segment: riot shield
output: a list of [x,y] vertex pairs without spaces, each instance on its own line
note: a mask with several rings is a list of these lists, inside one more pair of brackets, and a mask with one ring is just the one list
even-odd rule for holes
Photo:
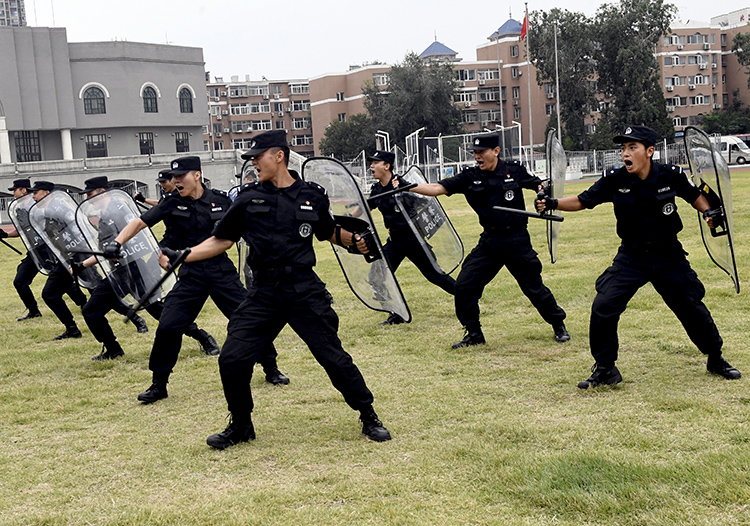
[[[54,190],[40,200],[30,209],[29,216],[32,227],[41,237],[58,260],[68,268],[72,261],[82,262],[89,256],[78,251],[89,249],[83,233],[76,223],[75,216],[77,204],[67,192],[60,190]],[[96,287],[102,278],[96,267],[87,267],[78,277],[78,281],[81,286],[90,290]]]
[[29,220],[29,210],[35,203],[32,194],[27,194],[12,201],[9,206],[8,211],[10,218],[17,230],[21,239],[25,246],[32,260],[40,273],[47,275],[52,271],[58,261],[51,252],[41,237],[34,229]]
[[[547,134],[546,143],[546,151],[547,187],[546,194],[555,199],[563,198],[566,171],[567,167],[567,160],[564,149],[556,136],[556,130],[550,129]],[[548,247],[552,263],[556,263],[556,257],[557,243],[560,226],[560,222],[554,221],[548,221],[546,226]],[[562,216],[561,212],[558,209],[550,212],[551,215]]]
[[376,251],[367,258],[361,255],[348,252],[344,247],[332,244],[336,256],[352,291],[366,306],[372,309],[397,314],[407,322],[411,321],[411,315],[395,276],[383,254],[381,245],[367,204],[357,183],[349,172],[341,163],[331,158],[309,158],[302,165],[302,176],[304,180],[317,183],[326,189],[333,214],[351,222],[360,222],[373,233]]
[[[97,262],[117,295],[130,307],[140,303],[144,307],[163,299],[177,281],[173,274],[148,298],[143,297],[160,279],[164,273],[158,262],[159,246],[157,240],[149,228],[145,228],[124,244],[122,248],[127,256],[113,260],[96,255]],[[101,252],[106,244],[114,240],[123,228],[134,219],[141,217],[135,202],[125,191],[117,189],[110,189],[84,200],[76,210],[76,222],[91,250],[95,252]]]
[[[452,273],[460,264],[464,256],[464,248],[460,238],[437,198],[433,196],[424,196],[410,192],[404,192],[393,195],[404,217],[436,271],[447,274]],[[416,166],[411,166],[402,177],[409,183],[423,184],[427,183],[421,170]]]
[[714,263],[728,274],[733,282],[736,292],[739,293],[740,287],[733,245],[734,241],[732,211],[731,182],[729,168],[721,153],[712,147],[710,139],[703,131],[690,126],[685,129],[684,140],[687,153],[693,182],[700,188],[703,195],[708,199],[709,205],[714,210],[718,209],[722,211],[722,223],[710,229],[699,212],[699,220],[702,238],[707,251]]

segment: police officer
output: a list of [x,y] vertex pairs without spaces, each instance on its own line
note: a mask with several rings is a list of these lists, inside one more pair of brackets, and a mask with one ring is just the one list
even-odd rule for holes
[[174,181],[169,169],[164,169],[159,172],[159,177],[155,180],[159,183],[161,190],[161,194],[158,200],[147,198],[140,192],[137,192],[132,198],[137,202],[147,204],[154,207],[157,204],[168,195],[175,193],[176,189]]
[[[372,199],[383,193],[394,190],[398,185],[408,185],[400,176],[393,173],[395,157],[393,153],[379,150],[366,158],[371,162],[370,167],[372,175],[376,180],[371,187],[368,203],[371,209],[379,209],[382,213],[385,226],[389,232],[389,237],[383,248],[383,252],[389,265],[394,273],[406,257],[409,259],[430,282],[438,286],[451,295],[454,295],[456,280],[449,275],[439,272],[435,269],[400,209],[400,205],[393,195],[377,199]],[[379,323],[383,325],[399,324],[406,322],[401,316],[392,312],[386,321]],[[404,196],[404,200],[408,200],[410,196]]]
[[466,331],[465,337],[453,345],[453,349],[486,343],[479,319],[480,311],[478,303],[485,287],[505,265],[544,320],[552,326],[556,342],[567,342],[570,338],[563,321],[567,314],[559,307],[552,293],[543,283],[541,276],[542,265],[532,247],[528,231],[526,217],[495,210],[494,206],[524,210],[525,206],[521,189],[538,190],[542,180],[532,175],[518,162],[499,159],[499,136],[493,133],[475,136],[471,147],[477,166],[462,171],[459,175],[445,179],[436,183],[419,185],[410,191],[430,196],[464,194],[468,203],[477,214],[483,230],[478,244],[466,258],[456,282],[455,297],[456,314]]
[[[168,394],[166,387],[180,350],[183,333],[195,320],[209,296],[228,319],[243,300],[246,293],[240,282],[236,269],[225,253],[204,261],[182,265],[179,271],[178,281],[165,299],[150,358],[149,367],[153,374],[153,384],[137,397],[141,402],[150,403],[166,398]],[[225,192],[206,189],[201,180],[201,162],[198,156],[188,156],[172,160],[170,172],[174,179],[178,195],[167,197],[124,228],[112,243],[104,247],[104,252],[113,257],[118,257],[122,245],[142,229],[164,221],[168,234],[162,242],[162,250],[168,253],[200,243],[210,236],[215,223],[225,215],[231,203]],[[289,383],[289,379],[278,371],[274,349],[267,352],[267,358],[263,364],[267,381],[276,385]]]
[[553,209],[576,211],[597,206],[602,203],[613,202],[618,236],[623,240],[612,265],[596,281],[596,295],[592,307],[589,329],[591,352],[595,360],[591,376],[577,385],[583,389],[619,383],[623,378],[615,365],[618,355],[618,322],[629,301],[641,287],[650,281],[685,328],[690,338],[702,353],[708,355],[707,370],[726,379],[738,379],[742,375],[722,357],[722,339],[708,310],[702,301],[706,291],[695,273],[691,268],[677,236],[683,227],[677,211],[676,197],[680,197],[702,213],[710,227],[721,214],[711,210],[707,200],[679,167],[653,162],[654,146],[660,139],[658,133],[651,128],[632,125],[614,139],[615,143],[621,144],[621,156],[624,164],[621,168],[608,170],[604,176],[581,194],[556,200],[549,197],[536,201],[537,210]]
[[[45,303],[65,326],[65,331],[53,339],[60,340],[70,338],[81,338],[82,334],[78,328],[73,316],[63,297],[65,293],[73,300],[75,304],[81,307],[86,303],[86,298],[68,269],[64,264],[58,261],[54,268],[49,274],[42,292],[42,298]],[[32,188],[33,198],[37,203],[49,194],[54,188],[54,183],[45,181],[36,181]]]
[[255,136],[251,149],[242,156],[251,159],[261,182],[246,184],[227,215],[217,224],[212,237],[192,249],[186,261],[196,261],[222,254],[242,237],[248,243],[254,280],[246,299],[230,318],[226,340],[219,358],[220,373],[232,421],[223,432],[208,437],[207,444],[219,450],[256,438],[251,418],[253,403],[250,386],[253,364],[263,360],[270,344],[287,323],[305,342],[350,407],[361,412],[362,433],[372,440],[385,441],[391,438],[372,408],[373,396],[349,354],[345,352],[338,337],[338,317],[331,307],[331,297],[314,271],[315,255],[312,246],[313,233],[319,240],[341,241],[345,246],[355,243],[361,252],[367,251],[365,240],[337,227],[330,212],[330,204],[323,188],[316,184],[303,182],[296,172],[288,170],[289,151],[284,130],[274,130]]
[[[17,321],[22,321],[42,316],[37,302],[30,287],[39,270],[28,252],[18,265],[16,275],[14,279],[13,284],[18,294],[28,311],[26,315],[17,318]],[[13,197],[17,199],[27,195],[31,188],[30,179],[19,179],[14,181],[9,190],[13,192]],[[19,234],[15,227],[11,226],[8,230],[0,229],[0,238],[13,237],[18,237]]]

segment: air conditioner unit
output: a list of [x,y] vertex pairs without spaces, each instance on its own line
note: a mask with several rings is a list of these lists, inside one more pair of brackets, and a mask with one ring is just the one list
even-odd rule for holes
[[694,84],[690,84],[689,87],[690,90],[694,90],[696,89],[696,85]]
[[274,99],[278,100],[280,98],[280,94],[276,93],[273,95]]
[[715,89],[716,87],[716,83],[712,83],[712,89]]
[[546,93],[547,99],[553,99],[554,97],[554,93],[550,92]]
[[480,86],[484,86],[486,84],[486,80],[484,79],[480,79],[478,82],[478,83]]
[[222,110],[222,115],[229,115],[229,111],[227,110]]
[[466,84],[465,81],[459,81],[458,83],[459,87],[465,87]]
[[713,105],[713,109],[720,109],[721,107],[721,105],[717,103],[714,103]]
[[217,138],[220,138],[222,135],[222,133],[217,133],[215,134]]
[[703,49],[705,50],[709,50],[710,48],[710,44],[708,43],[704,43],[703,45]]
[[279,111],[278,113],[278,117],[283,117],[284,114],[283,111]]
[[668,92],[672,92],[674,88],[672,85],[667,86],[666,88]]
[[668,106],[667,109],[668,112],[670,113],[674,112],[675,109],[674,106]]
[[225,91],[221,91],[221,96],[227,96],[227,92]]
[[677,46],[678,51],[679,50],[681,50],[685,47],[681,44]]
[[718,65],[717,63],[712,63],[712,69],[717,69]]
[[465,101],[464,104],[465,107],[467,108],[471,107],[471,102],[469,101]]
[[230,129],[228,128],[224,128],[223,131],[223,133],[230,133]]
[[488,123],[488,121],[481,121],[480,125],[484,128],[487,127]]
[[263,97],[264,100],[269,100],[269,96],[268,94],[264,94]]
[[515,99],[514,99],[512,103],[515,107],[516,106],[519,104],[519,101]]
[[222,116],[220,115],[216,115],[216,120],[222,120]]
[[293,110],[294,109],[290,106],[291,107],[288,107],[286,111],[291,114]]
[[703,70],[707,69],[707,64],[703,63],[701,63],[699,67],[699,69]]
[[517,73],[518,77],[522,76],[523,72],[523,71],[519,69]]

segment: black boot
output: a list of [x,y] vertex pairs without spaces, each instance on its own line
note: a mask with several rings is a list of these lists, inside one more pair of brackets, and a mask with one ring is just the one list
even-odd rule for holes
[[137,399],[145,404],[153,403],[159,400],[165,399],[168,397],[167,386],[166,382],[158,382],[154,381],[148,389],[137,396]]
[[588,379],[578,383],[578,387],[581,389],[595,388],[604,385],[614,385],[622,381],[622,377],[619,371],[613,364],[607,365],[599,363],[595,363],[591,369],[592,374]]
[[741,373],[727,362],[720,354],[716,355],[709,355],[707,362],[707,370],[711,373],[718,375],[728,380],[732,380],[741,378]]
[[379,325],[394,325],[401,324],[405,323],[405,320],[399,315],[395,313],[391,313],[389,317],[384,321],[380,322]]
[[137,333],[147,333],[149,329],[146,322],[141,316],[135,315],[131,320],[134,325],[137,329]]
[[563,343],[569,341],[571,338],[563,322],[558,325],[553,326],[555,341],[559,343]]
[[210,356],[216,356],[220,354],[220,349],[218,344],[215,338],[204,330],[199,330],[199,333],[193,337],[200,343],[200,344],[204,353]]
[[28,314],[24,316],[17,318],[17,321],[24,321],[30,319],[37,318],[42,316],[41,312],[37,309],[33,310],[29,310]]
[[464,338],[460,341],[453,344],[452,347],[453,349],[457,349],[465,347],[479,345],[483,345],[486,343],[485,338],[481,330],[477,330],[476,332],[472,332],[467,329]]
[[61,340],[71,338],[81,338],[82,336],[80,330],[74,325],[66,328],[65,332],[55,337],[54,336],[54,340]]
[[265,377],[266,382],[270,383],[274,385],[287,385],[290,383],[290,379],[282,373],[274,363],[274,367],[264,367]]
[[253,424],[251,419],[248,414],[248,417],[242,421],[238,421],[232,418],[228,426],[223,432],[209,436],[206,441],[207,445],[219,450],[223,450],[229,447],[242,442],[247,442],[256,438]]
[[381,442],[391,440],[390,432],[385,428],[375,412],[372,405],[361,411],[360,419],[362,422],[362,434],[366,435],[371,440]]
[[103,345],[101,353],[91,358],[93,361],[114,359],[124,355],[124,352],[118,341],[114,341],[113,343]]

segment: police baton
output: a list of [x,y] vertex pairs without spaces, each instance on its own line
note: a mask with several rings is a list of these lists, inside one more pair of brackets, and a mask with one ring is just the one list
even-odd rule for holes
[[367,199],[368,204],[373,201],[378,199],[396,194],[402,192],[407,191],[417,186],[419,183],[411,183],[406,185],[397,187],[393,190],[388,191],[374,196]]
[[8,243],[3,239],[0,239],[0,242],[2,242],[2,244],[6,246],[15,252],[20,255],[22,255],[24,254],[13,246]]
[[135,306],[130,308],[127,314],[123,320],[124,323],[131,321],[139,310],[141,310],[149,298],[153,295],[184,260],[191,251],[189,247],[182,251],[174,261],[175,262],[170,262],[170,264],[166,271],[156,284],[143,296]]
[[72,254],[80,254],[90,256],[99,256],[109,258],[106,254],[100,251],[84,250],[70,250],[69,253]]
[[533,218],[559,222],[565,221],[563,217],[550,214],[534,212],[530,212],[526,210],[522,210],[518,209],[502,207],[498,206],[494,206],[493,209],[504,212],[528,217]]

